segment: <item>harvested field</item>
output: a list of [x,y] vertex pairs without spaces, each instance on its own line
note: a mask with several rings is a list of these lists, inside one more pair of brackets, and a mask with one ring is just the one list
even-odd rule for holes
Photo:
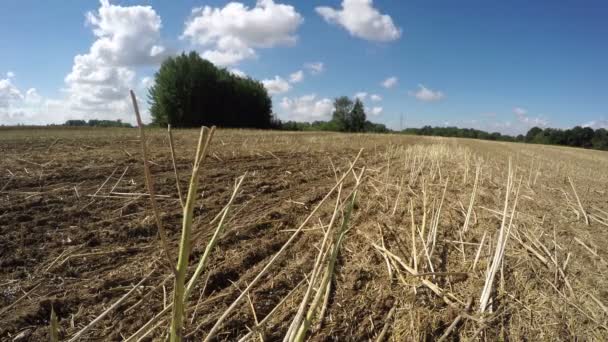
[[[244,130],[218,130],[200,175],[199,199],[194,210],[194,237],[190,260],[192,274],[239,177],[246,174],[226,220],[226,227],[186,305],[184,337],[194,341],[202,341],[234,300],[242,298],[219,326],[213,340],[237,341],[259,325],[251,340],[282,341],[301,306],[303,314],[315,305],[305,339],[314,341],[513,340],[607,340],[608,332],[608,153],[560,147],[458,139],[366,134],[291,133]],[[171,304],[174,276],[166,262],[145,183],[137,129],[0,129],[0,341],[49,341],[51,308],[57,313],[60,340],[68,340],[111,307],[110,311],[80,336],[82,340],[125,340]],[[166,131],[150,130],[147,135],[150,162],[163,224],[168,233],[171,257],[176,258],[183,218]],[[198,137],[198,130],[175,130],[174,138],[181,193],[186,194]],[[153,322],[144,340],[160,340],[167,335],[171,314],[169,310]],[[350,216],[349,211],[354,188],[357,194]],[[276,262],[257,277],[276,254]],[[361,149],[360,158],[350,167]]]

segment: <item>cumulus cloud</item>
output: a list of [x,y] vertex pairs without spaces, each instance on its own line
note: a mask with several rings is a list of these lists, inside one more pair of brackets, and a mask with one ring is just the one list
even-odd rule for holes
[[401,35],[402,30],[395,26],[391,17],[385,14],[381,14],[377,9],[373,7],[373,0],[342,0],[342,9],[336,9],[324,6],[316,7],[316,11],[326,22],[339,25],[346,29],[351,35],[365,40],[386,42],[398,39]]
[[377,102],[382,101],[382,97],[379,95],[375,94],[371,94],[370,98],[373,102]]
[[11,78],[13,77],[8,77],[5,79],[0,79],[0,109],[4,109],[8,108],[11,102],[23,99],[23,95],[19,89],[12,83]]
[[330,99],[326,98],[317,99],[316,94],[312,94],[293,98],[284,97],[279,106],[281,111],[280,114],[285,118],[290,120],[305,121],[323,120],[329,118],[334,109],[332,101]]
[[[68,113],[64,110],[50,111],[49,106],[50,101],[40,96],[35,88],[30,88],[25,91],[20,90],[12,82],[14,75],[9,78],[4,79],[0,79],[0,124],[5,125],[28,124],[45,124],[55,122],[62,122]],[[62,104],[60,109],[63,109],[63,102],[59,101]]]
[[270,95],[274,95],[284,93],[290,90],[291,86],[288,81],[279,76],[275,76],[274,79],[266,79],[262,80],[262,83],[269,93]]
[[93,28],[93,32],[97,39],[92,45],[89,54],[104,64],[116,66],[129,66],[154,63],[161,61],[166,50],[160,41],[161,17],[149,6],[130,6],[126,7],[110,4],[108,0],[100,0],[101,5],[97,14],[89,11],[86,15],[87,24]]
[[384,80],[381,84],[384,88],[388,89],[392,88],[397,85],[398,81],[398,78],[393,76],[391,76]]
[[15,73],[11,71],[9,71],[6,73],[6,77],[10,79],[10,78],[14,78],[15,77]]
[[304,74],[302,70],[299,70],[295,72],[291,74],[290,73],[289,82],[292,83],[297,83],[301,82],[304,78]]
[[355,94],[354,97],[360,99],[362,101],[363,101],[367,98],[368,94],[367,92],[359,92]]
[[415,97],[416,98],[421,101],[427,102],[438,101],[444,98],[444,94],[440,91],[434,91],[428,88],[421,84],[418,85],[419,88],[418,91],[414,92],[410,92],[410,95]]
[[320,62],[316,62],[312,63],[308,63],[303,66],[313,75],[316,75],[322,73],[324,70],[324,63]]
[[275,3],[271,0],[257,0],[255,7],[250,8],[240,2],[231,2],[222,8],[215,8],[208,6],[193,9],[191,16],[187,21],[181,38],[189,40],[191,44],[201,49],[203,57],[218,65],[226,66],[235,64],[245,59],[256,57],[256,48],[268,48],[281,45],[294,45],[297,39],[295,32],[303,21],[302,17],[293,6]]
[[533,117],[528,115],[528,111],[526,109],[519,107],[514,107],[513,111],[518,121],[528,127],[537,126],[544,127],[548,125],[548,120],[540,116]]
[[40,96],[35,88],[29,88],[26,92],[24,99],[26,103],[32,104],[36,104],[41,102],[43,100],[41,96]]
[[67,97],[65,105],[68,109],[86,118],[93,118],[114,119],[123,118],[130,110],[128,99],[128,90],[134,88],[136,76],[133,67],[157,63],[165,56],[166,50],[160,41],[161,18],[151,6],[126,6],[112,5],[106,0],[101,0],[97,13],[90,12],[86,14],[87,23],[92,29],[94,34],[97,38],[93,43],[88,53],[75,56],[71,72],[65,78]]
[[243,71],[239,69],[235,68],[231,68],[230,70],[229,68],[229,72],[236,76],[244,78],[247,77],[247,74]]
[[372,107],[370,111],[369,109],[369,113],[374,116],[377,116],[381,114],[383,110],[383,107]]

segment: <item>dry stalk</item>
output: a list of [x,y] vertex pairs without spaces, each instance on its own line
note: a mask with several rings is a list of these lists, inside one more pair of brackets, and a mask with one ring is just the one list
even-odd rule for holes
[[266,265],[249,284],[245,290],[238,296],[222,314],[218,320],[208,333],[204,340],[206,342],[210,341],[215,335],[224,321],[240,302],[251,289],[262,277],[293,241],[318,210],[344,181],[358,161],[361,155],[363,150],[361,149],[351,164],[349,169],[344,173],[340,179],[329,191],[324,197],[315,207],[307,217],[279,250],[275,254]]
[[506,190],[505,193],[505,202],[503,214],[503,218],[498,236],[497,244],[492,262],[489,270],[486,275],[486,280],[480,299],[480,311],[482,314],[486,310],[491,294],[493,286],[495,275],[502,262],[504,255],[506,245],[510,232],[518,199],[519,191],[521,184],[521,179],[520,179],[511,213],[509,224],[506,227],[507,213],[509,202],[509,196],[512,190],[513,180],[514,175],[512,174],[511,162],[509,159],[509,170]]
[[131,89],[130,94],[139,129],[143,161],[146,184],[148,189],[150,202],[152,207],[161,242],[164,253],[168,263],[167,265],[174,273],[176,272],[172,265],[175,259],[171,256],[167,234],[162,223],[159,210],[156,201],[156,197],[153,177],[149,165],[147,146],[143,124],[141,118],[135,93]]
[[136,290],[157,270],[154,269],[149,273],[138,283],[129,291],[107,309],[98,316],[86,326],[76,333],[68,342],[72,342],[79,341],[86,332],[99,322],[109,313],[115,309],[120,305]]
[[463,233],[466,233],[468,229],[471,213],[472,213],[476,195],[478,184],[479,176],[481,168],[481,164],[478,164],[476,169],[475,176],[474,184],[468,209],[462,229]]
[[589,224],[589,219],[583,207],[579,197],[577,193],[574,185],[570,177],[568,175],[568,180],[571,186],[578,203],[580,210],[585,220],[585,222],[588,226]]
[[171,125],[169,124],[167,130],[168,128],[168,133],[170,149],[171,153],[172,163],[173,166],[176,185],[177,190],[180,203],[182,207],[182,209],[185,205],[181,191],[181,189],[178,172],[177,169],[175,153],[174,145],[174,141],[171,129]]

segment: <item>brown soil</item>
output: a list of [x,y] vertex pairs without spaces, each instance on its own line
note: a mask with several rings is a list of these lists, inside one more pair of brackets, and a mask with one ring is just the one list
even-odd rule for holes
[[[389,275],[385,258],[371,245],[385,239],[386,248],[411,263],[410,200],[418,226],[423,215],[421,178],[425,177],[430,224],[432,204],[437,209],[445,182],[449,183],[438,225],[437,241],[432,259],[436,272],[468,272],[466,276],[429,278],[440,287],[473,302],[472,316],[476,312],[487,265],[492,257],[503,209],[508,157],[512,158],[524,185],[519,196],[517,230],[533,232],[562,265],[570,253],[566,274],[575,292],[570,294],[555,268],[547,267],[514,240],[510,239],[493,306],[501,314],[484,324],[467,319],[453,337],[472,337],[476,330],[483,328],[477,339],[590,339],[608,337],[607,316],[590,296],[608,305],[606,286],[608,223],[607,171],[608,154],[592,151],[450,139],[308,133],[303,134],[220,130],[214,141],[201,178],[200,199],[195,210],[195,243],[189,264],[197,263],[215,226],[210,224],[229,199],[236,178],[248,173],[227,226],[203,276],[190,299],[186,330],[187,340],[201,340],[220,315],[274,255],[335,182],[332,161],[339,174],[345,170],[360,148],[366,148],[358,167],[367,167],[367,177],[351,223],[352,228],[340,253],[324,320],[309,336],[314,341],[374,340],[387,324],[387,336],[395,340],[433,340],[439,338],[462,311],[448,305],[407,273]],[[173,283],[165,264],[148,198],[136,194],[146,193],[136,130],[0,130],[0,340],[30,341],[47,340],[51,306],[60,318],[60,337],[67,340],[125,294],[146,275],[156,270],[143,286],[87,333],[86,340],[124,340],[170,303]],[[259,321],[311,272],[323,231],[314,228],[329,221],[333,204],[329,202],[251,292],[251,300]],[[163,131],[154,131],[149,138],[150,158],[164,224],[169,233],[174,256],[177,252],[182,217],[166,138]],[[188,130],[176,132],[177,161],[182,193],[186,192],[198,132]],[[472,221],[462,256],[459,233],[471,193],[475,173],[473,161],[465,172],[463,159],[467,156],[483,159],[485,165]],[[250,307],[245,300],[226,322],[216,340],[234,341],[256,324]],[[303,288],[272,318],[264,334],[267,341],[282,340],[302,297]],[[571,176],[588,214],[596,219],[585,225],[566,176]],[[475,271],[469,272],[484,230],[493,249],[483,251]],[[438,164],[419,162],[421,170],[410,170],[417,147]],[[167,330],[168,317],[149,338],[161,339]],[[575,237],[592,248],[592,253],[575,241]],[[426,273],[425,259],[423,255],[418,262]],[[396,307],[390,321],[386,317]]]

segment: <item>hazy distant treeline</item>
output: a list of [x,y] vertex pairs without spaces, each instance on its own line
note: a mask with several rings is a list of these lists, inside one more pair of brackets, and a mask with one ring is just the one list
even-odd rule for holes
[[67,120],[62,126],[79,127],[132,127],[132,124],[122,122],[120,119],[116,120],[104,120],[92,119],[87,121],[85,120]]
[[585,127],[577,126],[571,129],[562,129],[533,127],[525,135],[521,134],[516,136],[504,135],[498,132],[489,133],[481,130],[465,128],[449,127],[439,127],[425,126],[421,128],[408,128],[402,131],[402,133],[409,134],[431,136],[457,137],[501,141],[523,142],[532,143],[558,145],[596,149],[603,150],[608,150],[608,130],[601,128],[595,130],[589,127]]

